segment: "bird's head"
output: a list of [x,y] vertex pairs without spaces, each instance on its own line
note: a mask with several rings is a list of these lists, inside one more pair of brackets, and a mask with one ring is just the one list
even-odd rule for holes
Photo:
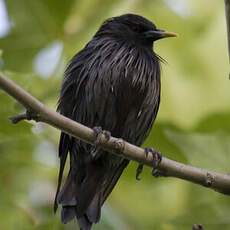
[[111,18],[106,20],[99,29],[96,35],[103,36],[107,36],[114,37],[120,39],[124,39],[130,42],[133,42],[148,46],[152,46],[154,42],[160,39],[168,37],[173,37],[177,36],[176,34],[172,32],[168,32],[157,28],[154,23],[141,16],[133,14],[125,14],[120,16]]

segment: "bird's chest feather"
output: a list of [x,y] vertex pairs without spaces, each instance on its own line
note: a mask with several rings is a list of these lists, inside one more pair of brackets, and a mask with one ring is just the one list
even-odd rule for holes
[[151,93],[152,89],[159,87],[156,83],[159,79],[160,71],[159,62],[157,58],[154,58],[153,52],[148,49],[129,45],[120,43],[110,43],[99,46],[91,56],[87,64],[87,68],[89,72],[90,81],[88,85],[90,89],[95,91],[99,97],[106,96],[114,96],[117,98],[124,97],[131,100],[136,97],[137,98],[142,98],[149,93]]
[[[111,130],[113,135],[117,136],[121,135],[128,124],[136,123],[141,114],[144,116],[147,112],[151,113],[158,106],[160,93],[160,69],[159,62],[156,58],[155,60],[151,50],[150,51],[136,47],[126,46],[114,43],[116,44],[103,45],[94,53],[88,63],[89,77],[88,83],[86,85],[86,97],[88,104],[89,114],[94,114],[94,119],[97,118],[93,123],[101,126],[105,129]],[[153,119],[152,115],[149,119]]]
[[[99,86],[101,94],[106,95],[109,97],[114,97],[117,102],[117,106],[120,110],[125,112],[126,107],[126,110],[131,109],[134,107],[140,107],[140,104],[145,103],[151,104],[151,97],[158,96],[160,89],[160,68],[158,59],[154,57],[153,52],[149,50],[143,48],[124,45],[117,45],[112,48],[108,49],[107,46],[103,54],[100,59],[98,68],[99,70],[97,78],[97,85]],[[123,110],[119,107],[124,107]]]

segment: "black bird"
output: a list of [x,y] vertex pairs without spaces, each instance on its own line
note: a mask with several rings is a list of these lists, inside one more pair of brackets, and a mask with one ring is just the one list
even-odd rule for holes
[[[104,130],[110,131],[113,136],[121,138],[133,144],[140,146],[148,135],[158,112],[160,100],[160,58],[153,50],[153,43],[162,38],[175,36],[175,34],[158,29],[152,22],[139,15],[127,14],[111,18],[105,21],[87,45],[78,53],[72,59],[67,67],[61,89],[58,110],[61,114],[89,127],[100,127]],[[60,168],[57,192],[54,206],[55,212],[59,203],[62,207],[61,216],[62,222],[66,223],[76,217],[81,229],[86,230],[91,229],[92,224],[100,221],[101,207],[111,192],[129,161],[121,157],[106,153],[98,148],[95,155],[95,147],[78,140],[62,132],[59,145]],[[60,190],[64,166],[69,152],[70,158],[70,169],[64,184]]]

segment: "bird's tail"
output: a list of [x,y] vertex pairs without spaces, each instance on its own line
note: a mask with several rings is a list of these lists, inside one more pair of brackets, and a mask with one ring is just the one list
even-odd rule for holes
[[103,180],[103,170],[96,164],[91,163],[88,166],[88,171],[85,178],[79,183],[78,175],[71,168],[70,170],[65,183],[63,187],[59,193],[57,197],[57,202],[62,205],[61,218],[62,222],[66,223],[76,217],[78,220],[79,225],[82,230],[90,230],[92,223],[97,223],[100,218],[100,209],[101,205],[100,198],[100,192],[99,190],[102,184]]
[[62,205],[61,218],[63,223],[66,223],[76,217],[81,230],[90,230],[93,223],[97,223],[100,219],[101,213],[101,207],[108,196],[111,192],[124,169],[127,166],[128,162],[127,160],[123,160],[119,165],[113,166],[110,170],[100,163],[96,160],[88,165],[86,177],[84,179],[80,184],[77,184],[78,178],[77,180],[76,175],[70,168],[70,171],[63,187],[59,193],[57,199],[58,203]]

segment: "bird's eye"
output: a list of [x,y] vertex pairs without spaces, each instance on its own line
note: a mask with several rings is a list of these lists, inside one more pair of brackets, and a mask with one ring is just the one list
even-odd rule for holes
[[133,24],[131,27],[132,31],[139,33],[140,33],[144,30],[142,29],[141,28],[141,27],[137,25]]
[[132,28],[133,31],[138,32],[139,32],[139,29],[137,25],[133,25]]

